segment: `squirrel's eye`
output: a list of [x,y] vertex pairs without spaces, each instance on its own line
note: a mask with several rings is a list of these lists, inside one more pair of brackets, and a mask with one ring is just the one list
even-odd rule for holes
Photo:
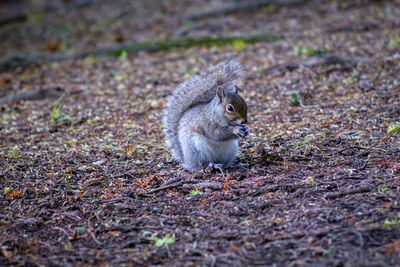
[[227,105],[226,106],[226,110],[229,112],[233,112],[234,110],[234,109],[233,105],[229,104]]

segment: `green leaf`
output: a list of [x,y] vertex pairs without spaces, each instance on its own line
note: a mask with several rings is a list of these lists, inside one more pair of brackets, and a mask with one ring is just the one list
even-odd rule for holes
[[245,48],[246,47],[246,43],[243,39],[239,38],[234,40],[233,40],[232,44],[231,44],[233,48],[240,50]]
[[6,125],[8,120],[9,120],[10,116],[8,115],[4,115],[2,119],[1,118],[0,123],[4,124],[5,125]]
[[127,56],[127,51],[126,50],[122,50],[120,53],[119,58],[119,60],[123,61],[126,60]]
[[392,37],[389,42],[389,47],[392,48],[392,49],[397,47],[400,46],[400,35],[398,35],[393,37]]
[[117,81],[123,81],[123,80],[127,79],[127,75],[124,73],[120,71],[113,71],[112,74],[114,80]]
[[386,228],[391,228],[395,227],[398,223],[398,218],[396,217],[394,218],[389,218],[385,219],[384,223],[383,224],[383,228],[388,229]]
[[173,244],[175,241],[175,237],[173,236],[169,236],[169,234],[168,234],[164,237],[165,241],[165,244]]
[[290,99],[289,99],[291,104],[295,106],[299,106],[300,104],[299,94],[295,92],[291,94]]
[[81,233],[85,231],[85,226],[81,226],[83,227],[75,227],[75,230],[78,232],[76,233]]
[[95,56],[90,55],[86,57],[85,58],[83,62],[86,66],[90,66],[94,64],[94,63],[98,61],[97,58],[93,57]]
[[157,241],[156,239],[155,245],[156,247],[160,247],[164,245],[164,239],[158,239]]
[[40,12],[36,12],[38,13],[33,13],[28,15],[28,21],[34,23],[42,21],[44,17],[44,14]]
[[189,194],[189,195],[193,196],[198,195],[204,194],[203,193],[200,189],[196,188],[192,190],[191,190]]
[[315,181],[314,177],[308,176],[310,177],[307,177],[304,181],[305,184],[312,185],[316,185],[317,183]]
[[171,244],[175,242],[175,237],[173,236],[168,235],[170,234],[166,234],[163,239],[159,239],[155,238],[156,241],[155,244],[156,247],[167,246],[169,244]]
[[398,123],[394,123],[396,124],[390,124],[387,131],[389,134],[395,133],[394,134],[400,133],[400,124]]
[[307,55],[311,56],[313,55],[324,54],[329,53],[329,50],[325,49],[315,49],[311,47],[306,46],[303,46],[299,47],[294,47],[291,52],[292,55],[298,56],[303,55]]

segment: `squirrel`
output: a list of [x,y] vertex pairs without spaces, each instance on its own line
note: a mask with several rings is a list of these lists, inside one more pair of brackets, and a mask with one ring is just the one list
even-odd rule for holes
[[237,155],[239,139],[249,135],[250,131],[246,124],[247,120],[247,105],[245,101],[238,93],[237,83],[242,71],[240,63],[234,59],[224,59],[212,66],[178,85],[169,98],[163,114],[164,131],[167,143],[173,157],[181,163],[186,169],[194,171],[205,168],[211,165],[225,168],[230,167]]

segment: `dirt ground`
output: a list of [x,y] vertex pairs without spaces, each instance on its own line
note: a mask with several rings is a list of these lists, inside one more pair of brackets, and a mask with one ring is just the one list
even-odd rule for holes
[[[237,4],[238,1],[150,1],[102,0],[0,1],[0,58],[12,54],[24,55],[39,52],[69,54],[121,44],[190,36],[221,36],[260,33],[278,36],[276,41],[248,43],[240,39],[228,44],[195,46],[154,52],[124,53],[109,57],[87,56],[83,58],[3,69],[0,73],[0,102],[11,94],[45,89],[55,94],[40,99],[4,102],[0,107],[0,266],[371,266],[400,266],[400,1],[323,1],[311,0],[285,5],[268,5],[210,17],[194,18],[193,14]],[[174,161],[166,148],[160,117],[167,97],[178,83],[228,54],[236,55],[245,68],[241,85],[242,93],[248,104],[250,135],[242,140],[236,165],[224,171],[187,172]]]

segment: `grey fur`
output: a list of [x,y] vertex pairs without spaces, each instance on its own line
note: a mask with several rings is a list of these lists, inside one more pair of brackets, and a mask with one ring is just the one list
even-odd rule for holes
[[[237,152],[238,141],[238,137],[242,137],[248,134],[248,129],[246,125],[234,125],[223,116],[216,94],[217,87],[221,86],[227,91],[233,91],[236,84],[242,71],[240,64],[235,59],[228,59],[220,62],[188,80],[181,83],[173,92],[169,98],[163,115],[164,131],[167,143],[174,158],[181,162],[187,169],[198,169],[207,165],[210,160],[217,159],[225,166],[229,166],[232,162]],[[200,142],[206,150],[210,145],[213,151],[206,155],[197,149]],[[218,148],[221,144],[221,150],[230,150],[226,159],[218,153]],[[198,133],[189,129],[196,129],[199,125],[204,131],[204,135]],[[207,142],[203,143],[205,135]]]

